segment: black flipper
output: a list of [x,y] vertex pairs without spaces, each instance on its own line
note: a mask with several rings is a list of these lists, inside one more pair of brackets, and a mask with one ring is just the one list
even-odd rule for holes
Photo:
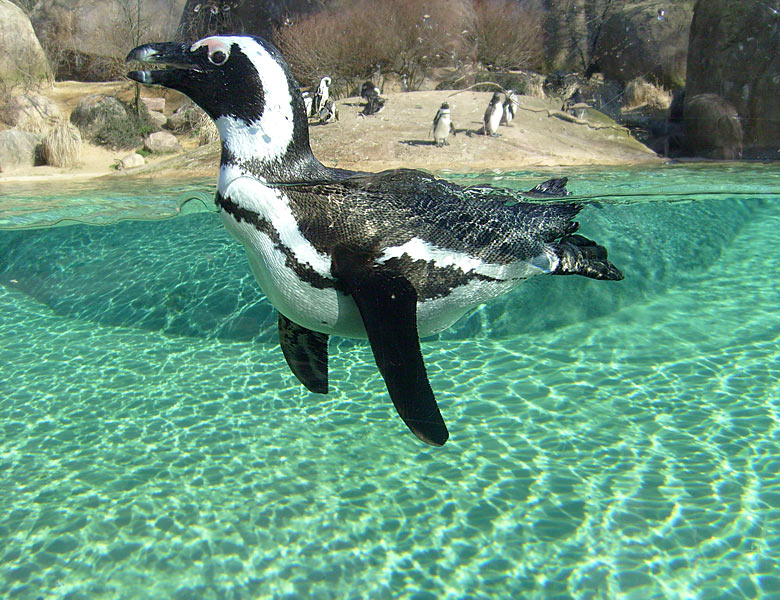
[[328,394],[328,334],[313,331],[299,325],[279,313],[278,325],[280,344],[285,358],[292,372],[306,388],[315,393]]
[[572,274],[581,275],[594,279],[609,280],[623,280],[623,274],[607,259],[607,250],[584,236],[578,234],[564,236],[559,242],[552,244],[559,259],[559,264],[552,274],[559,275],[568,275]]
[[417,293],[411,283],[402,275],[373,262],[371,256],[353,248],[341,246],[334,250],[332,272],[346,293],[350,294],[358,306],[378,368],[384,379],[390,396],[399,415],[418,438],[431,445],[440,446],[446,442],[449,435],[428,380],[420,348],[416,318]]

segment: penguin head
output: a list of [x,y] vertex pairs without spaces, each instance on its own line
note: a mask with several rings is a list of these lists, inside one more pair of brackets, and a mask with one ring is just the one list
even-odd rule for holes
[[298,88],[281,54],[273,45],[257,36],[211,36],[192,43],[151,43],[137,47],[128,54],[126,60],[167,65],[166,69],[131,71],[127,77],[144,84],[161,85],[184,93],[216,120],[225,116],[243,120],[248,123],[260,120],[266,110],[282,108],[287,104],[293,109],[298,100],[302,101]]
[[202,108],[216,123],[224,142],[231,142],[227,138],[258,133],[263,141],[254,150],[260,160],[280,157],[292,145],[308,149],[308,128],[304,102],[298,85],[280,52],[270,43],[258,36],[211,36],[192,43],[151,43],[137,47],[129,53],[126,60],[165,65],[162,69],[133,71],[127,74],[129,78],[144,84],[159,85],[182,92]]

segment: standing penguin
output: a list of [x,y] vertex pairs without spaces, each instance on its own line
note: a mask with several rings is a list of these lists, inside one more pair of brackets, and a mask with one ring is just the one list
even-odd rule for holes
[[375,114],[384,109],[386,101],[385,99],[380,97],[378,88],[373,88],[367,89],[365,97],[367,101],[362,112],[363,115],[368,116]]
[[374,85],[370,80],[366,80],[361,86],[360,92],[360,96],[364,99],[368,100],[371,95],[379,96],[380,92],[379,88]]
[[319,115],[320,110],[324,107],[329,97],[329,87],[331,84],[331,77],[326,76],[321,79],[317,90],[314,95],[311,116]]
[[127,59],[171,67],[131,71],[129,78],[142,84],[161,85],[185,93],[214,120],[221,137],[222,149],[215,201],[223,225],[245,248],[252,271],[267,298],[279,311],[278,329],[282,353],[294,375],[313,393],[328,392],[328,336],[367,338],[398,415],[420,440],[438,447],[447,441],[449,434],[428,379],[419,340],[443,331],[475,307],[507,292],[535,274],[578,275],[601,280],[621,280],[623,274],[609,261],[606,248],[579,234],[575,218],[583,205],[564,200],[564,180],[535,188],[538,193],[555,192],[556,199],[541,203],[524,201],[518,192],[485,185],[463,187],[418,170],[397,169],[376,173],[351,171],[324,166],[312,153],[303,97],[281,53],[263,38],[247,36],[212,36],[193,43],[152,43],[132,49]]
[[324,124],[339,120],[338,119],[338,110],[335,103],[332,99],[328,99],[325,104],[320,110],[318,115],[320,122]]
[[503,107],[501,101],[501,94],[498,92],[494,92],[493,96],[484,114],[484,127],[483,132],[485,135],[498,136],[497,132],[503,113]]
[[449,145],[447,139],[450,133],[456,135],[455,128],[451,120],[451,114],[448,102],[443,102],[436,114],[433,121],[433,137],[438,148],[444,145]]
[[518,104],[519,106],[519,100],[513,90],[508,90],[503,105],[503,114],[501,120],[501,124],[509,126],[516,115]]

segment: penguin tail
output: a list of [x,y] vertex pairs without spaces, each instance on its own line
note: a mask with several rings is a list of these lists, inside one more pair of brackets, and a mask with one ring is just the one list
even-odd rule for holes
[[579,234],[564,236],[557,242],[550,244],[559,260],[556,268],[551,272],[555,275],[580,275],[594,279],[619,281],[625,278],[620,270],[608,260],[606,248]]

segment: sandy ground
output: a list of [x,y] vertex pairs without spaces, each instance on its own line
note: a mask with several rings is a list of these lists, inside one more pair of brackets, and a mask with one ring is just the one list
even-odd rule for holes
[[[631,137],[626,130],[595,111],[590,111],[585,120],[579,121],[558,111],[560,101],[521,96],[519,114],[510,127],[502,126],[498,137],[481,136],[482,117],[493,91],[428,91],[388,94],[386,108],[377,115],[366,117],[361,114],[363,103],[359,97],[337,100],[339,121],[324,125],[312,122],[310,126],[311,144],[316,156],[326,165],[368,171],[402,167],[419,168],[434,172],[466,172],[519,170],[537,167],[592,165],[625,165],[660,162],[656,155]],[[34,181],[43,184],[66,180],[89,179],[106,175],[121,176],[133,175],[183,177],[216,175],[219,158],[219,144],[197,148],[196,140],[183,135],[180,140],[186,152],[172,156],[149,156],[144,167],[119,172],[113,167],[129,150],[114,151],[88,144],[84,145],[78,166],[65,169],[45,166],[20,169],[0,175],[0,181]],[[88,84],[75,82],[60,82],[44,94],[56,101],[66,117],[82,96],[91,93],[116,93],[123,98],[130,98],[134,91],[131,83]],[[457,135],[445,147],[439,148],[433,143],[431,130],[433,117],[443,100],[450,104]],[[165,95],[167,113],[172,112],[184,98],[179,93],[158,89],[143,89],[143,96]]]

